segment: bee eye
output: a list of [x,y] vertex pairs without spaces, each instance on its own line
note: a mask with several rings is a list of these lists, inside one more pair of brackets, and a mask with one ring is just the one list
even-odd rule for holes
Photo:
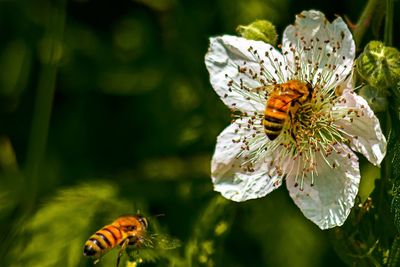
[[136,226],[128,226],[127,229],[129,231],[136,230]]

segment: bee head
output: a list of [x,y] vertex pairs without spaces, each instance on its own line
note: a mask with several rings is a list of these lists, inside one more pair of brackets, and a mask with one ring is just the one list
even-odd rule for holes
[[136,214],[138,215],[135,215],[136,219],[140,222],[143,228],[146,229],[148,226],[148,221],[145,217],[140,214]]

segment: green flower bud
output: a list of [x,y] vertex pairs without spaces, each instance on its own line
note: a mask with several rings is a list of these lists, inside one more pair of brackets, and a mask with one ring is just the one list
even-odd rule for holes
[[384,46],[383,42],[375,41],[371,41],[365,48],[363,52],[356,61],[357,70],[361,77],[367,81],[371,85],[376,87],[380,89],[385,89],[394,86],[400,79],[400,53],[396,48]]
[[243,37],[250,40],[256,40],[263,41],[272,45],[275,46],[277,41],[277,35],[275,27],[271,22],[264,20],[256,20],[256,21],[246,26],[240,25],[238,26],[236,30],[238,34],[239,34]]
[[375,87],[370,85],[366,85],[360,89],[359,94],[361,96],[367,101],[369,105],[373,110],[375,112],[382,112],[386,110],[388,106],[387,91],[385,90],[379,90],[379,89]]

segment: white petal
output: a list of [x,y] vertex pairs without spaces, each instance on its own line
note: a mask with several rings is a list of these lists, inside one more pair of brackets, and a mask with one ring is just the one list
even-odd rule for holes
[[[265,101],[264,95],[260,95],[254,91],[250,92],[242,88],[248,88],[250,91],[261,86],[260,78],[266,81],[274,79],[278,82],[282,82],[282,76],[286,75],[283,67],[279,67],[279,63],[283,63],[283,57],[277,50],[267,43],[249,40],[239,37],[225,35],[217,37],[210,38],[210,46],[205,58],[205,63],[210,75],[210,82],[217,93],[228,107],[245,112],[259,111],[264,109]],[[259,58],[249,51],[250,46],[259,56]],[[246,67],[246,72],[239,72],[239,67]],[[234,81],[231,90],[228,85],[229,81]],[[265,52],[269,51],[269,58],[265,58]],[[257,77],[252,77],[250,73],[257,74]],[[270,58],[276,59],[277,61],[271,61]],[[261,72],[261,66],[265,69]],[[276,68],[278,70],[276,75]]]
[[[358,160],[355,154],[345,145],[339,146],[338,144],[337,148],[340,154],[335,152],[325,158],[330,162],[330,167],[318,152],[316,159],[317,165],[317,175],[314,174],[315,181],[313,186],[311,186],[311,179],[309,173],[304,179],[304,188],[301,192],[300,187],[295,185],[296,182],[294,176],[288,176],[286,180],[287,185],[290,195],[296,204],[302,211],[305,216],[316,224],[322,229],[326,229],[342,225],[348,216],[353,205],[358,191],[360,176]],[[304,167],[305,162],[298,160],[298,164]],[[334,162],[336,167],[332,167]]]
[[305,11],[296,16],[296,21],[294,25],[291,25],[286,28],[283,35],[283,53],[286,54],[286,58],[293,71],[296,72],[295,56],[300,56],[297,62],[301,62],[301,77],[315,84],[319,83],[319,76],[320,74],[324,85],[330,88],[334,88],[344,80],[348,76],[351,71],[355,55],[355,44],[351,33],[344,21],[339,16],[331,23],[326,19],[323,13],[313,10]]
[[[270,160],[264,159],[253,166],[254,171],[250,171],[241,166],[249,152],[239,155],[243,150],[243,142],[235,142],[241,140],[245,137],[249,140],[254,132],[251,130],[245,130],[243,126],[245,124],[244,120],[238,120],[229,126],[218,136],[216,148],[215,152],[213,156],[211,165],[212,177],[215,191],[221,192],[224,197],[236,201],[243,201],[262,197],[281,185],[282,178],[277,175],[275,169],[269,167]],[[268,142],[267,137],[258,142]],[[258,144],[254,144],[250,149],[256,149]]]
[[349,135],[350,142],[350,146],[353,150],[363,154],[369,161],[375,165],[379,165],[383,159],[386,153],[386,147],[387,145],[385,137],[382,132],[379,121],[368,104],[363,98],[352,91],[346,89],[341,96],[346,100],[342,101],[335,105],[334,110],[341,113],[345,112],[350,108],[355,111],[349,114],[347,113],[346,118],[342,118],[336,121],[335,125],[343,128],[343,131]]

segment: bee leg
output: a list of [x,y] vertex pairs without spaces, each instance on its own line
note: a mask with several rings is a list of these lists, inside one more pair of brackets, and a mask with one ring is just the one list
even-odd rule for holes
[[297,142],[296,136],[293,130],[294,126],[295,128],[294,122],[294,118],[292,112],[289,111],[290,125],[291,123],[290,131],[291,137],[295,140],[293,141]]
[[124,240],[121,246],[121,250],[120,248],[117,259],[116,267],[119,267],[120,260],[123,254],[126,249],[126,248],[129,243],[129,239],[128,238]]
[[295,142],[297,143],[297,140],[295,135],[293,131],[291,131],[291,135]]

